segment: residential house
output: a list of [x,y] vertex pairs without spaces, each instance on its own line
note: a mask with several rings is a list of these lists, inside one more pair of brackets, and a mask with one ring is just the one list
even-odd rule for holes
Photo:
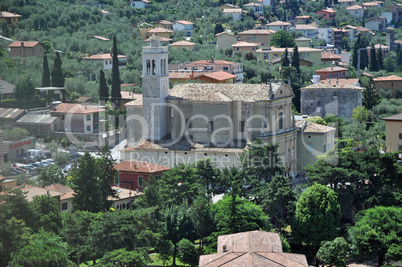
[[338,4],[342,6],[353,6],[355,2],[354,0],[338,0]]
[[245,4],[244,3],[243,8],[246,8],[245,9],[253,11],[255,15],[260,16],[260,15],[264,15],[264,9],[262,4],[251,2],[252,3]]
[[333,44],[333,28],[325,27],[319,27],[317,31],[317,38],[325,40],[327,44]]
[[326,19],[330,20],[334,20],[336,17],[336,10],[330,9],[323,9],[319,11],[318,10],[317,15],[324,17]]
[[381,1],[376,1],[372,2],[366,2],[361,4],[364,8],[368,8],[372,7],[377,8],[383,8],[385,3]]
[[[269,48],[262,48],[257,50],[257,59],[260,60],[264,60],[265,62],[272,63],[274,60],[282,58],[282,56],[285,52],[285,48],[280,48],[273,47]],[[322,50],[309,47],[298,47],[299,57],[304,60],[308,61],[316,65],[320,65],[321,63],[321,51]],[[293,53],[293,48],[287,48],[290,57]]]
[[[0,192],[2,192],[15,187],[17,186],[17,179],[13,179],[5,178],[5,177],[0,175]],[[1,159],[0,157],[0,162],[4,162]]]
[[199,261],[199,267],[234,266],[277,266],[308,267],[306,256],[302,254],[288,253],[283,253],[280,237],[278,233],[274,233],[255,230],[257,231],[244,232],[220,236],[217,239],[217,254],[201,255]]
[[225,9],[235,9],[240,7],[227,3],[225,4],[224,4],[218,7],[223,13],[224,8]]
[[121,100],[120,105],[124,107],[125,104],[131,101],[133,101],[142,98],[142,94],[138,94],[134,93],[131,91],[121,91],[121,96],[122,96]]
[[17,13],[12,13],[4,11],[0,11],[0,20],[5,20],[11,29],[12,28],[19,22],[19,21],[22,16],[23,15],[15,14]]
[[332,79],[332,84],[319,82],[302,88],[300,89],[301,97],[301,114],[305,115],[325,117],[328,114],[332,114],[336,116],[340,116],[347,120],[351,121],[353,109],[362,105],[362,92],[364,88],[354,85],[341,79]]
[[227,83],[231,84],[235,83],[235,81],[237,77],[236,75],[229,73],[225,71],[218,71],[214,72],[204,73],[202,75],[198,76],[198,80],[208,83]]
[[230,47],[237,42],[237,36],[234,35],[234,34],[226,32],[222,32],[215,35],[217,39],[217,49],[219,50],[224,49],[228,47]]
[[185,36],[190,37],[191,35],[192,29],[193,31],[194,24],[191,22],[183,20],[179,20],[181,21],[175,21],[173,25],[173,30],[176,31],[185,31]]
[[168,39],[172,37],[173,33],[173,31],[165,28],[154,28],[147,30],[147,32],[146,37],[149,38],[154,35],[158,36],[162,38],[168,38]]
[[397,4],[387,7],[387,10],[383,12],[381,12],[381,16],[387,18],[387,22],[388,26],[390,24],[400,23],[399,22],[402,18],[402,5],[400,4]]
[[24,128],[33,135],[43,137],[52,135],[52,133],[58,130],[59,119],[55,116],[52,116],[48,114],[42,114],[28,113],[23,116],[16,121],[15,124],[16,127]]
[[287,22],[280,21],[276,21],[274,22],[268,23],[267,25],[269,28],[270,29],[276,32],[280,30],[288,31],[291,24]]
[[7,82],[7,81],[0,79],[0,101],[7,99],[15,98],[14,97],[14,95],[15,85],[12,84]]
[[4,158],[5,154],[4,143],[4,138],[3,131],[0,130],[0,162],[4,162],[5,161]]
[[119,185],[120,187],[129,189],[133,190],[137,190],[142,192],[149,180],[149,176],[153,176],[156,180],[160,180],[164,172],[171,168],[166,167],[156,164],[150,163],[143,161],[123,161],[113,166],[118,172],[118,178],[115,182],[115,185]]
[[174,84],[181,83],[196,79],[199,75],[202,75],[202,73],[195,72],[190,70],[185,70],[187,71],[173,72],[169,72],[169,79],[170,83],[174,85]]
[[[224,71],[232,74],[238,76],[235,79],[235,83],[239,84],[243,83],[243,68],[241,63],[237,62],[232,62],[220,60],[215,60],[201,60],[193,62],[188,63],[174,64],[169,64],[169,78],[172,73],[177,74],[176,79],[183,79],[187,80],[190,79],[190,74],[193,73],[193,77],[197,73],[213,72],[220,71]],[[183,75],[178,75],[178,73],[182,74],[187,73],[187,76]]]
[[[374,47],[376,54],[381,48],[382,57],[385,58],[388,54],[390,50],[390,47],[385,45],[377,44],[375,44]],[[367,46],[367,52],[369,60],[370,58],[370,52],[372,47],[370,45],[368,48]]]
[[149,8],[150,1],[146,0],[132,0],[130,1],[129,2],[129,6],[133,8],[137,8],[142,9]]
[[387,152],[392,152],[392,153],[400,151],[402,151],[402,113],[401,113],[394,115],[383,118],[384,121],[385,119],[386,129],[386,142]]
[[[161,42],[171,43],[172,39],[170,38],[160,37]],[[151,37],[146,39],[143,41],[149,43],[151,39]]]
[[144,194],[145,193],[140,192],[137,190],[133,190],[116,186],[112,186],[111,188],[117,192],[117,197],[113,198],[114,197],[108,197],[108,201],[112,201],[112,207],[116,210],[131,209],[131,205],[133,201],[140,196]]
[[109,40],[110,42],[110,39],[100,36],[93,36],[92,38],[102,41],[108,42]]
[[245,12],[240,8],[228,8],[226,9],[225,9],[221,12],[226,16],[232,16],[233,21],[236,21],[241,19],[242,15]]
[[321,52],[321,62],[325,64],[332,64],[334,62],[340,62],[341,58],[341,56],[330,52]]
[[335,134],[336,128],[331,127],[303,120],[296,120],[296,125],[299,129],[297,140],[297,161],[298,169],[301,170],[304,166],[309,165],[313,165],[317,160],[317,156],[324,155],[328,151],[335,148]]
[[94,107],[90,106],[86,106],[81,104],[61,103],[53,108],[50,112],[51,115],[59,118],[57,127],[57,131],[61,132],[84,133],[99,133],[100,112],[106,111],[102,108]]
[[272,2],[275,0],[260,0],[257,2],[262,3],[263,6],[272,6]]
[[244,31],[239,33],[239,37],[240,41],[244,42],[255,43],[261,43],[262,46],[270,46],[270,40],[275,31],[271,30],[256,30],[252,29],[254,30],[250,30]]
[[29,57],[33,57],[42,58],[43,56],[43,45],[36,41],[31,42],[19,41],[15,41],[9,45],[10,52],[10,56],[13,57],[22,57],[24,58]]
[[316,70],[316,74],[319,75],[321,80],[335,78],[347,78],[347,73],[348,69],[343,67],[336,66],[332,66],[332,67],[323,68],[318,70]]
[[241,54],[246,53],[251,53],[255,55],[257,48],[261,45],[258,43],[252,43],[239,41],[235,44],[232,45],[233,50],[233,54],[238,53],[240,52]]
[[357,40],[357,37],[359,33],[361,33],[367,37],[368,37],[371,31],[369,31],[371,30],[360,26],[353,26],[349,25],[344,28],[348,30],[349,30],[349,37],[348,35],[349,40],[353,40],[353,41]]
[[289,31],[292,31],[301,32],[303,36],[307,38],[316,39],[317,37],[318,32],[318,28],[313,26],[307,25],[298,24],[294,26],[290,26]]
[[[83,57],[84,61],[88,63],[95,64],[102,64],[103,68],[104,71],[111,70],[113,66],[113,62],[111,53],[109,54],[100,54],[92,55],[88,57]],[[119,67],[119,69],[126,68],[127,60],[127,56],[122,55],[118,55]],[[91,80],[96,80],[97,78],[97,74],[95,73],[96,74],[91,74]]]
[[333,38],[332,40],[335,47],[342,47],[343,39],[344,38],[348,38],[349,34],[349,30],[345,29],[341,29],[333,28]]
[[307,15],[299,15],[301,16],[296,16],[295,19],[295,23],[298,24],[309,24],[311,22],[312,18],[311,16]]
[[101,13],[103,14],[103,17],[105,17],[110,14],[110,12],[106,10],[101,9]]
[[25,114],[25,110],[24,109],[12,108],[0,108],[0,122],[1,128],[6,128],[10,129],[14,127],[14,123],[19,119]]
[[69,187],[64,185],[58,184],[50,184],[52,185],[45,186],[44,189],[51,191],[53,191],[62,193],[64,194],[60,196],[59,205],[59,209],[61,213],[72,212],[73,212],[73,205],[74,191]]
[[162,28],[173,31],[173,23],[169,21],[163,20],[161,20],[159,21],[155,24],[156,29],[157,28]]
[[364,8],[362,6],[358,5],[354,5],[346,7],[346,9],[352,17],[361,18],[363,18],[364,14]]
[[397,97],[399,90],[399,94],[402,94],[402,77],[397,76],[393,75],[389,75],[391,76],[374,78],[373,81],[376,89],[378,90],[382,90],[387,89],[391,91],[394,97]]
[[319,82],[325,85],[337,85],[342,86],[347,85],[351,85],[360,87],[360,83],[359,79],[355,78],[341,79],[337,79],[333,78],[335,79],[330,79],[320,80]]
[[387,24],[387,18],[385,17],[379,16],[381,17],[372,18],[368,21],[365,24],[365,28],[372,29],[370,30],[385,32],[385,31]]
[[[279,147],[278,152],[292,175],[296,170],[296,132],[291,113],[292,100],[294,93],[289,85],[282,83],[260,84],[229,84],[195,83],[177,84],[170,90],[168,76],[164,74],[168,60],[168,48],[161,46],[157,37],[151,41],[151,47],[143,47],[143,70],[142,74],[143,98],[142,103],[136,102],[130,102],[126,104],[127,116],[143,116],[141,121],[129,121],[127,127],[127,148],[122,150],[120,155],[123,160],[139,160],[146,156],[153,162],[161,162],[165,166],[170,166],[182,162],[192,163],[201,159],[209,158],[221,168],[238,164],[238,156],[246,146],[248,142],[259,139],[264,143],[276,142]],[[157,61],[155,73],[148,68],[147,62],[151,59]],[[158,109],[157,115],[153,110],[152,103],[167,103]],[[159,68],[161,62],[166,65]]]
[[174,49],[187,49],[191,51],[195,51],[194,50],[196,43],[185,41],[180,41],[172,43],[169,45]]
[[298,37],[294,39],[295,43],[298,47],[311,47],[312,43],[312,40],[310,38],[302,37]]

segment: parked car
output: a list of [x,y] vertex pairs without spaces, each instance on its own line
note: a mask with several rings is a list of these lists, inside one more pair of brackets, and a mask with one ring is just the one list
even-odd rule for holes
[[54,165],[55,163],[53,159],[47,159],[45,160],[40,161],[42,162],[46,162],[48,166],[49,165]]
[[69,172],[73,169],[74,165],[72,162],[71,164],[69,164],[66,166],[65,167],[63,170],[64,173],[68,173]]
[[31,165],[37,168],[42,167],[43,167],[41,163],[42,162],[33,162],[35,163],[31,163]]
[[37,169],[37,167],[33,166],[35,165],[29,164],[24,167],[24,168],[29,171],[31,172]]

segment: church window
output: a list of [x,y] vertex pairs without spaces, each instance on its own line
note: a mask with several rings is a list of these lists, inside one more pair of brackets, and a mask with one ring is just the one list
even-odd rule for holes
[[163,60],[160,60],[160,73],[163,74],[163,70],[164,68],[163,64]]
[[245,130],[245,121],[240,121],[239,127],[240,129],[239,128],[240,132],[244,132]]
[[317,101],[317,107],[321,107],[321,105],[320,101]]
[[150,60],[148,60],[146,61],[147,71],[147,75],[150,75]]
[[283,129],[283,112],[279,112],[279,129]]
[[156,67],[155,60],[152,60],[152,75],[155,75],[156,73]]
[[208,131],[211,132],[215,129],[212,128],[214,128],[214,124],[213,121],[209,121],[208,127]]

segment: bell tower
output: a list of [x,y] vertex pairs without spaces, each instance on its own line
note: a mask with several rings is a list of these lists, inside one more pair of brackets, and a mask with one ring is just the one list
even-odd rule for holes
[[161,140],[167,133],[167,116],[166,99],[169,93],[168,56],[168,46],[160,46],[160,38],[156,36],[152,36],[150,39],[150,46],[146,47],[143,47],[142,51],[143,67],[142,78],[143,100],[143,114],[147,128],[146,138],[149,140],[156,141]]

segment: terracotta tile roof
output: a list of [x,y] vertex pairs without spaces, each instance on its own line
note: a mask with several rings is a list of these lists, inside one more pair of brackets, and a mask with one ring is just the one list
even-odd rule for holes
[[191,77],[191,73],[187,72],[181,72],[183,73],[177,72],[169,72],[169,79],[190,79]]
[[44,188],[46,189],[60,192],[65,193],[73,192],[73,189],[67,186],[59,184],[51,184],[53,185],[49,185]]
[[103,41],[110,41],[110,39],[100,36],[93,36],[93,38]]
[[141,98],[142,98],[142,94],[136,94],[131,92],[125,91],[121,91],[121,93],[122,99],[131,100],[135,100]]
[[312,17],[308,15],[303,15],[301,16],[297,16],[294,18],[299,19],[309,19]]
[[223,81],[237,78],[237,75],[232,74],[225,71],[217,71],[215,72],[205,73],[201,76],[203,76],[220,81]]
[[356,10],[363,9],[363,7],[359,5],[353,5],[345,8],[348,10]]
[[173,25],[173,23],[169,21],[163,20],[161,20],[157,23],[165,25]]
[[[187,84],[182,84],[176,85],[169,91],[169,99],[175,100],[176,99],[184,99],[196,101],[213,101],[211,102],[219,101],[226,102],[239,101],[252,102],[269,100],[269,86],[265,84],[219,84],[207,83],[195,84],[189,83]],[[272,84],[274,92],[275,91],[274,87],[279,87],[279,84]]]
[[68,192],[66,193],[62,195],[61,194],[60,200],[65,200],[74,198],[75,196],[74,192]]
[[30,202],[34,200],[32,199],[36,196],[48,195],[52,197],[55,197],[62,196],[64,193],[47,189],[40,187],[27,184],[23,184],[23,185],[16,187],[17,188],[21,189],[22,191],[27,193],[26,196],[27,201]]
[[374,78],[373,81],[377,81],[375,82],[380,81],[401,81],[402,79],[402,77],[397,76],[393,75],[389,75],[391,76],[383,77]]
[[106,110],[101,108],[95,107],[87,106],[80,104],[65,103],[61,103],[50,111],[51,114],[64,114],[68,113],[81,114],[86,114],[95,113],[103,111],[105,111]]
[[243,7],[259,7],[263,5],[256,3],[247,3],[249,4],[244,4]]
[[295,24],[295,29],[298,30],[318,30],[318,28],[313,26],[308,25],[304,25],[298,24],[296,26]]
[[[92,55],[88,57],[83,57],[83,59],[90,60],[101,60],[112,59],[112,57],[110,53],[108,54],[100,54]],[[126,58],[126,56],[122,55],[118,55],[118,58]]]
[[359,26],[353,26],[349,25],[345,27],[348,28],[353,29],[357,31],[366,32],[370,31],[372,30]]
[[173,33],[173,31],[168,29],[157,27],[158,28],[153,28],[146,31],[149,33]]
[[237,43],[232,45],[232,47],[256,47],[260,45],[256,43],[251,43],[245,42],[239,41],[241,42],[237,42]]
[[232,33],[226,32],[220,32],[222,33],[215,34],[215,36],[219,36],[225,34],[231,35],[232,36],[236,36]]
[[337,129],[332,127],[331,127],[315,123],[302,120],[297,120],[295,121],[296,127],[300,128],[304,127],[303,132],[306,133],[325,133],[329,132],[334,131]]
[[333,72],[348,71],[348,69],[346,68],[336,66],[334,67],[328,67],[317,70],[316,71],[317,73],[324,72]]
[[117,198],[108,197],[108,200],[115,201],[119,200],[135,198],[139,196],[145,194],[142,192],[137,192],[137,191],[119,187],[117,186],[111,186],[111,188],[117,192],[118,196]]
[[398,113],[398,114],[390,116],[383,118],[383,120],[396,121],[402,121],[402,113]]
[[176,21],[176,23],[179,23],[185,25],[193,25],[193,23],[189,21],[181,20],[180,21]]
[[195,43],[186,41],[178,41],[176,42],[169,45],[171,46],[195,46]]
[[321,59],[339,59],[340,61],[341,57],[342,56],[328,52],[322,52],[321,55]]
[[124,105],[126,106],[142,106],[143,104],[143,100],[144,99],[140,98],[129,102]]
[[323,9],[318,12],[321,12],[332,13],[336,13],[336,10],[328,9]]
[[257,30],[254,29],[245,31],[239,33],[239,35],[254,34],[259,35],[257,34],[266,35],[271,35],[275,33],[275,31],[271,30]]
[[218,65],[223,64],[235,64],[232,62],[221,60],[214,60],[213,62],[210,60],[197,60],[199,61],[195,61],[189,64],[197,64],[201,65],[210,64],[214,64]]
[[9,45],[10,49],[12,47],[34,47],[39,44],[40,44],[39,42],[35,41],[29,41],[31,42],[23,41],[15,41]]
[[359,79],[355,78],[350,78],[352,79],[328,79],[322,80],[319,82],[325,85],[337,85],[335,84],[342,85],[355,85],[355,86],[359,83]]
[[165,167],[157,164],[145,162],[146,161],[124,161],[119,163],[114,166],[115,169],[121,172],[125,172],[146,173],[153,173],[162,172],[170,169],[169,167]]
[[[255,52],[283,52],[287,49],[286,48],[282,48],[272,47],[268,49],[265,48],[259,49]],[[312,48],[308,47],[298,47],[298,51],[301,52],[320,52],[321,54],[321,49]],[[294,51],[292,47],[288,47],[290,48],[287,48],[289,53]]]
[[287,22],[280,21],[276,21],[274,22],[268,23],[267,26],[290,26],[291,24]]
[[0,17],[9,18],[21,17],[23,16],[15,13],[12,13],[4,11],[0,11]]
[[323,90],[327,89],[329,90],[340,89],[359,90],[363,91],[364,89],[364,88],[350,84],[337,84],[339,85],[333,84],[324,84],[320,82],[315,84],[314,84],[303,87],[298,90],[303,90],[314,89]]

